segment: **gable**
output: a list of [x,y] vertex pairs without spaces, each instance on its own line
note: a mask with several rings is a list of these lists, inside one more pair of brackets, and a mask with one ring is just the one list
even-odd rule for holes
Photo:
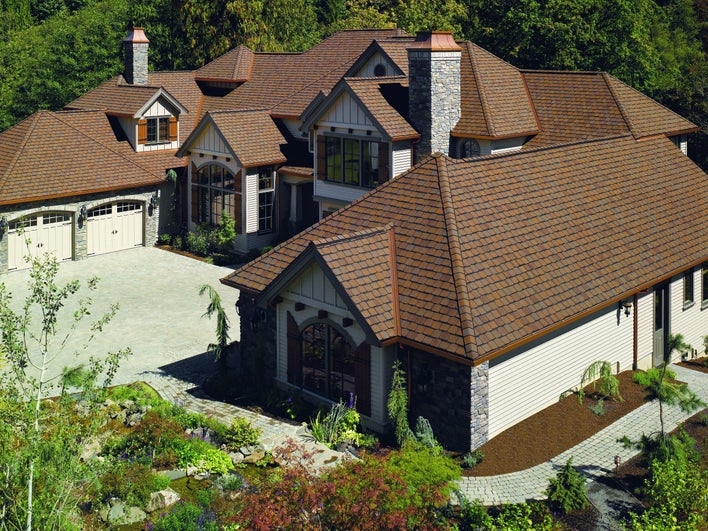
[[300,273],[283,291],[286,294],[295,299],[306,299],[314,303],[319,303],[338,308],[342,310],[349,310],[344,300],[337,292],[334,286],[327,277],[321,267],[317,263],[313,262]]
[[358,68],[350,73],[350,77],[381,77],[402,75],[401,71],[385,54],[380,51],[376,51]]
[[208,120],[197,134],[196,138],[190,139],[189,146],[190,151],[203,154],[223,155],[232,156],[233,154],[231,149],[215,126],[211,120]]
[[323,126],[344,127],[352,126],[371,129],[376,127],[366,111],[348,92],[344,91],[329,107],[321,116],[317,124]]

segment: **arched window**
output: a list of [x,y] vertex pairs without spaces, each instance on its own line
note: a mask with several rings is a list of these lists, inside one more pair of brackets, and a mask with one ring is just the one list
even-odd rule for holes
[[462,139],[459,144],[459,148],[460,158],[466,158],[478,156],[480,155],[480,146],[478,142],[474,139]]
[[240,232],[241,210],[241,189],[240,174],[236,178],[227,168],[218,164],[210,163],[198,169],[192,176],[192,195],[193,221],[197,223],[206,223],[217,226],[221,221],[222,213],[227,213],[236,223],[237,232]]
[[317,322],[306,327],[301,334],[302,356],[302,379],[303,387],[318,394],[336,401],[341,399],[346,402],[351,394],[356,395],[355,350],[345,336],[338,330],[326,322]]

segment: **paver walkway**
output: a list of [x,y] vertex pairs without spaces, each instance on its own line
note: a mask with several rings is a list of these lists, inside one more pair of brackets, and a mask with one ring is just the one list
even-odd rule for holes
[[[573,456],[573,466],[592,480],[600,478],[611,472],[614,467],[614,456],[619,455],[623,463],[639,453],[633,448],[628,449],[616,440],[626,435],[633,440],[638,440],[642,433],[647,434],[660,431],[658,404],[655,400],[636,409],[588,439],[548,461],[526,470],[502,475],[483,477],[465,477],[460,482],[460,490],[470,500],[478,500],[484,505],[496,505],[504,503],[520,503],[533,499],[544,499],[549,478],[553,477],[565,464],[569,458]],[[676,372],[678,380],[685,382],[704,402],[708,402],[708,374],[673,365],[671,369]],[[684,413],[677,407],[664,407],[664,417],[666,429],[672,429],[692,415]]]

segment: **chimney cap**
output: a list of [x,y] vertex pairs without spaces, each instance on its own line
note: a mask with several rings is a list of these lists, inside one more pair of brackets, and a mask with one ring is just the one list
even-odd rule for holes
[[123,42],[142,43],[150,43],[144,32],[144,28],[140,27],[134,27],[123,40]]
[[434,51],[461,51],[461,48],[457,44],[454,39],[452,31],[439,31],[426,31],[418,32],[415,40],[409,49],[427,50]]

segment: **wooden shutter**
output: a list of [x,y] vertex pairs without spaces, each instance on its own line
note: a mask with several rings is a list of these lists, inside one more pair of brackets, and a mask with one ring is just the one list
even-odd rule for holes
[[287,318],[287,378],[289,383],[299,386],[302,386],[302,357],[300,333],[298,326],[291,314],[288,311]]
[[370,345],[365,341],[355,350],[355,386],[357,405],[357,411],[362,414],[367,416],[371,416],[371,352]]
[[138,122],[138,144],[145,144],[147,141],[147,119],[140,119]]
[[178,140],[178,123],[175,117],[171,116],[169,119],[169,142],[173,142]]
[[326,137],[319,135],[317,137],[317,176],[318,180],[324,180],[326,177]]
[[379,184],[380,184],[389,180],[390,171],[389,170],[389,144],[385,142],[381,142],[378,144],[379,150],[378,158],[379,156],[378,180]]

